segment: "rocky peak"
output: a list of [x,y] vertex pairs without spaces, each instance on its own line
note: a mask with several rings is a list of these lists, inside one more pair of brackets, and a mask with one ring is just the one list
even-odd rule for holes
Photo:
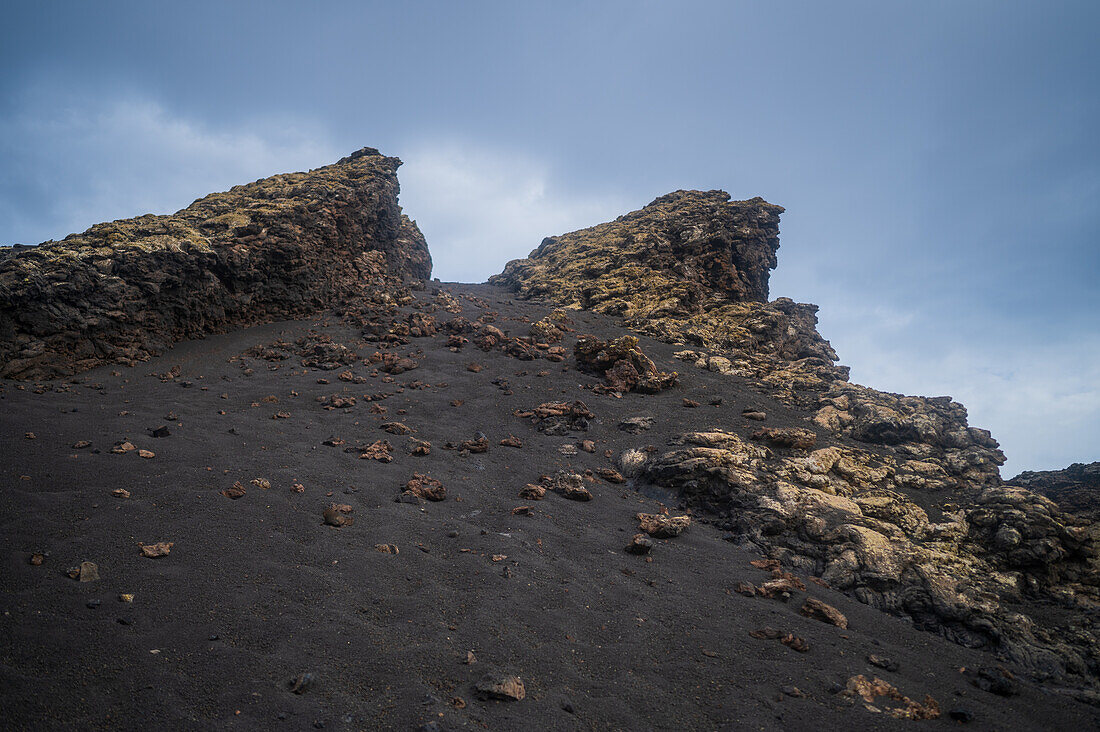
[[652,316],[654,312],[697,312],[713,302],[759,302],[767,300],[769,271],[776,266],[779,216],[784,210],[759,198],[733,202],[725,191],[680,191],[659,197],[645,207],[607,223],[563,235],[546,238],[527,259],[511,261],[491,282],[511,287],[527,297],[554,293],[557,299],[568,299],[580,307],[630,316]]
[[68,375],[109,362],[131,364],[158,353],[174,342],[245,325],[312,313],[386,283],[429,278],[432,264],[423,235],[398,206],[397,158],[383,156],[374,148],[364,148],[331,165],[307,172],[277,175],[206,196],[171,216],[150,215],[99,224],[84,232],[32,248],[10,248],[0,255],[0,377],[38,379]]

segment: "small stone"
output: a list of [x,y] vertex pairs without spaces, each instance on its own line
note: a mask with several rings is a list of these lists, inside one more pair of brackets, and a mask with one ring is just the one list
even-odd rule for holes
[[[334,504],[323,511],[323,524],[339,528],[339,527],[352,526],[355,520],[351,517],[344,514],[351,512],[351,507],[346,505],[336,505]],[[345,507],[348,510],[344,512]]]
[[141,449],[137,451],[140,458],[147,459],[151,459],[155,458],[155,453],[149,450]]
[[84,449],[91,446],[91,442],[87,440],[80,440],[72,444],[72,449]]
[[126,603],[133,603],[135,595],[131,593],[123,593],[119,595],[119,601]]
[[534,512],[531,506],[520,506],[512,509],[512,515],[532,516]]
[[486,674],[476,685],[476,690],[479,696],[486,699],[493,699],[505,701],[516,701],[523,700],[526,694],[524,685],[521,679],[516,676],[496,674]]
[[382,553],[391,554],[395,555],[399,554],[399,548],[394,544],[376,544],[374,547],[375,551]]
[[687,398],[683,398],[682,403],[683,407],[688,408],[696,408],[700,406],[700,402]]
[[636,417],[626,418],[620,421],[619,425],[619,429],[631,434],[639,434],[652,428],[655,421],[652,417],[646,417]]
[[231,487],[221,491],[222,495],[233,500],[236,500],[242,497],[246,494],[246,488],[238,481]]
[[595,453],[596,449],[595,441],[589,440],[584,440],[579,443],[580,449],[587,453]]
[[653,541],[643,533],[638,533],[633,536],[631,543],[624,548],[625,552],[635,555],[644,555],[649,554],[653,546]]
[[898,663],[888,658],[878,656],[873,654],[867,656],[868,663],[879,668],[881,668],[890,672],[897,672],[901,666]]
[[544,498],[547,489],[542,486],[534,484],[527,484],[519,493],[519,497],[525,500],[540,500]]
[[691,517],[686,515],[673,517],[668,515],[639,513],[635,515],[639,523],[639,529],[655,538],[671,538],[681,535],[691,524]]
[[156,558],[166,556],[170,553],[171,548],[174,546],[174,542],[159,542],[149,545],[138,543],[142,556],[149,558]]
[[36,552],[31,554],[28,560],[29,564],[33,566],[38,566],[42,565],[45,559],[45,553],[41,552]]
[[624,476],[618,471],[611,468],[599,468],[594,471],[599,477],[608,482],[614,484],[621,484],[625,482]]
[[316,678],[314,674],[309,672],[301,673],[289,682],[289,689],[292,693],[300,695],[304,693],[315,684]]
[[270,481],[265,478],[255,478],[250,481],[250,484],[261,489],[266,490],[270,489],[271,487]]
[[115,454],[123,454],[137,449],[135,445],[127,441],[122,441],[117,443],[111,448],[111,452]]
[[471,665],[475,664],[477,660],[475,655],[472,650],[468,650],[464,659],[463,662],[466,665]]
[[162,438],[170,436],[170,432],[168,426],[160,426],[150,431],[153,438]]
[[767,417],[766,413],[762,411],[753,409],[747,409],[742,412],[743,418],[755,421],[765,421]]
[[95,563],[88,561],[83,561],[80,565],[77,571],[77,579],[81,582],[87,582],[98,581],[100,578],[98,571],[98,567]]
[[801,615],[815,619],[825,623],[831,624],[842,629],[848,629],[848,620],[840,611],[824,602],[811,597],[807,597],[799,611]]
[[412,494],[421,499],[438,502],[446,499],[446,488],[439,480],[423,474],[418,473],[414,473],[412,478],[406,483],[405,491]]
[[32,440],[38,439],[35,433],[33,432],[26,432],[25,435],[25,439]]
[[795,686],[782,686],[781,691],[784,695],[797,698],[805,696],[803,692]]

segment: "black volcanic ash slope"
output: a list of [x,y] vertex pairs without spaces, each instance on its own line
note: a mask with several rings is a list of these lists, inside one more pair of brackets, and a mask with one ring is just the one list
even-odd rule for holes
[[[553,238],[489,285],[425,285],[427,254],[420,243],[401,244],[359,275],[289,313],[301,318],[184,342],[135,367],[101,365],[68,382],[0,383],[0,604],[0,688],[7,728],[109,728],[600,729],[890,728],[911,724],[1041,728],[1096,725],[1095,554],[1089,527],[1038,495],[1001,482],[997,444],[951,400],[895,396],[852,385],[815,327],[814,306],[767,298],[767,271],[775,265],[779,209],[762,201],[730,202],[724,193],[682,191],[611,223]],[[207,332],[202,298],[175,312],[187,333]],[[301,209],[303,231],[333,210],[313,197]],[[276,317],[277,306],[250,311],[241,303],[240,323]],[[50,289],[37,295],[49,312]]]

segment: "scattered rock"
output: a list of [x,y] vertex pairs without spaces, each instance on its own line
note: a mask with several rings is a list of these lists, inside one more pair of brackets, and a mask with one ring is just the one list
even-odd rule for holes
[[168,427],[163,425],[158,427],[151,430],[150,433],[153,438],[164,438],[170,436],[170,432]]
[[613,484],[622,484],[626,480],[623,475],[614,469],[605,467],[596,469],[595,474],[606,481]]
[[867,704],[875,704],[877,698],[884,698],[900,706],[887,706],[883,711],[894,717],[915,720],[940,718],[941,712],[938,703],[930,695],[926,695],[922,703],[918,703],[903,695],[895,686],[877,677],[870,681],[863,675],[850,677],[841,695],[850,698],[860,698]]
[[396,435],[406,435],[415,432],[410,427],[400,422],[388,422],[380,425],[381,429],[388,433]]
[[260,477],[262,478],[255,478],[250,481],[250,484],[258,488],[265,490],[269,490],[271,487],[270,481],[268,479]]
[[897,672],[901,666],[898,663],[888,658],[877,656],[879,655],[871,654],[867,656],[867,661],[872,665],[890,672]]
[[619,424],[619,429],[631,434],[639,434],[652,428],[654,424],[654,418],[643,416],[641,417],[632,417],[621,420]]
[[171,548],[174,546],[174,542],[159,542],[152,544],[146,544],[138,543],[142,556],[149,558],[156,558],[166,556],[170,553]]
[[661,514],[653,514],[639,513],[635,516],[639,522],[639,529],[655,538],[671,538],[681,535],[691,524],[691,516],[684,515],[675,517]]
[[472,454],[479,454],[487,452],[489,448],[489,442],[486,436],[480,436],[475,439],[462,441],[459,445],[459,451]]
[[87,440],[80,440],[72,444],[72,449],[84,449],[91,446],[91,442]]
[[638,533],[633,536],[631,543],[624,548],[625,552],[636,555],[645,555],[650,553],[653,547],[653,541],[643,533]]
[[410,493],[419,498],[430,501],[443,501],[446,497],[446,488],[439,480],[423,474],[418,473],[414,473],[412,478],[406,483],[405,492]]
[[77,567],[69,569],[67,573],[71,578],[76,579],[83,583],[86,582],[98,581],[100,578],[98,570],[98,566],[94,563],[89,561],[84,561]]
[[127,441],[119,441],[111,448],[111,452],[115,454],[122,454],[136,450],[136,446]]
[[741,412],[743,418],[755,421],[766,421],[767,417],[766,412],[754,409],[746,409]]
[[33,566],[41,566],[44,562],[46,557],[46,553],[42,552],[35,552],[30,555],[28,559],[28,563]]
[[394,544],[381,543],[374,546],[375,551],[381,553],[397,555],[399,552],[398,546]]
[[583,485],[583,477],[577,474],[564,472],[559,472],[553,480],[553,490],[566,498],[572,500],[584,502],[592,500],[593,496],[589,489]]
[[352,508],[345,504],[334,504],[323,511],[323,524],[339,528],[353,525],[355,519],[345,514],[352,513]]
[[125,499],[130,499],[131,495],[130,491],[122,488],[117,488],[111,491],[112,496]]
[[357,448],[360,453],[359,459],[372,459],[382,463],[389,463],[393,461],[392,451],[394,446],[387,440],[378,440],[369,445],[362,448]]
[[677,372],[666,373],[658,371],[654,363],[641,351],[637,337],[628,335],[606,342],[590,335],[582,335],[573,349],[580,369],[596,373],[603,376],[606,386],[597,391],[612,392],[630,392],[655,393],[673,386],[679,381]]
[[527,484],[519,493],[519,497],[525,500],[540,500],[544,498],[547,489],[542,486],[534,484]]
[[147,459],[151,459],[155,458],[155,453],[149,450],[141,449],[137,451],[140,458]]
[[221,491],[222,495],[233,500],[243,497],[246,493],[246,488],[238,481],[231,487]]
[[481,698],[508,701],[516,701],[523,700],[526,695],[525,687],[521,679],[516,676],[492,673],[484,675],[477,683],[475,687],[477,693]]
[[523,444],[522,440],[515,436],[510,434],[509,436],[501,440],[499,444],[503,446],[511,447],[516,448],[522,448]]
[[299,695],[303,694],[315,684],[316,678],[314,673],[309,672],[305,672],[300,674],[288,683],[289,690],[293,693]]
[[824,602],[812,597],[807,597],[799,611],[801,615],[821,621],[843,629],[848,629],[848,622],[846,617],[840,611]]

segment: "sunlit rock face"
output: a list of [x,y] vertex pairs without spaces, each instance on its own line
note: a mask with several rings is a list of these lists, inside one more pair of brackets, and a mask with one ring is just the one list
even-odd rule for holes
[[430,278],[431,260],[418,226],[400,212],[396,171],[402,161],[366,147],[332,165],[308,172],[278,175],[207,196],[171,216],[146,216],[100,224],[78,234],[32,248],[9,248],[0,257],[0,378],[45,379],[73,374],[106,363],[133,364],[160,352],[174,342],[245,325],[315,312],[389,281]]

